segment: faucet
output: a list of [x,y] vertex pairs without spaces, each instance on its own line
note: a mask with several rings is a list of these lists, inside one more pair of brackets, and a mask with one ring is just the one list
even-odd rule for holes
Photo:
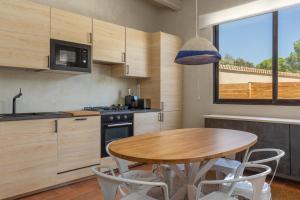
[[19,93],[15,96],[13,97],[13,101],[12,114],[16,114],[16,99],[21,97],[22,95],[22,90],[21,87]]

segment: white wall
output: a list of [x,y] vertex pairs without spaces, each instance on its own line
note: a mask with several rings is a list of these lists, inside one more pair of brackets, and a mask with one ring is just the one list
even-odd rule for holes
[[[20,87],[23,89],[23,96],[18,101],[17,112],[23,112],[56,111],[60,110],[81,109],[85,106],[98,105],[109,105],[115,103],[123,103],[123,97],[126,95],[128,86],[135,89],[136,85],[136,80],[132,79],[121,79],[111,77],[111,66],[98,65],[94,65],[94,74],[71,76],[53,73],[28,72],[20,71],[0,71],[0,113],[7,113],[11,112],[11,104],[13,96],[17,93]],[[90,16],[126,26],[152,32],[159,30],[158,15],[159,9],[146,1],[142,0],[34,0],[34,1],[55,7],[75,12],[84,15]]]
[[[184,127],[200,127],[204,125],[203,115],[208,114],[223,114],[238,115],[261,116],[273,117],[294,118],[299,118],[300,108],[299,106],[292,106],[252,105],[237,105],[213,104],[213,70],[212,65],[205,65],[200,67],[194,66],[186,66],[184,69]],[[162,20],[164,23],[161,30],[176,34],[177,34],[185,39],[194,36],[195,21],[194,16],[194,0],[183,0],[183,9],[177,13],[165,11],[161,14]],[[199,0],[199,14],[203,14],[215,11],[251,1],[252,0]],[[207,29],[200,32],[201,36],[205,37],[212,40],[212,29]]]

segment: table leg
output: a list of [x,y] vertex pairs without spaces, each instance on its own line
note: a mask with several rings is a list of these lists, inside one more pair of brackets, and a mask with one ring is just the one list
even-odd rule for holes
[[196,198],[196,194],[197,188],[195,184],[197,184],[200,180],[209,170],[215,163],[217,159],[214,159],[207,162],[200,162],[188,164],[185,164],[185,170],[184,172],[179,169],[177,165],[170,165],[171,170],[173,170],[180,179],[180,180],[183,184],[183,186],[177,190],[177,191],[171,198],[171,200],[181,200],[186,198],[189,200],[193,200]]

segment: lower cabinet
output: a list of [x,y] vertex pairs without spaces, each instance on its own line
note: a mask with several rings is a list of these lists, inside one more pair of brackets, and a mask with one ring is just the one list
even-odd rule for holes
[[147,112],[145,113],[135,113],[134,116],[134,135],[139,135],[147,133],[160,131],[160,113],[158,112]]
[[56,184],[57,168],[57,135],[55,132],[55,120],[33,120],[31,121],[0,122],[0,181],[0,199],[2,199],[18,195],[43,188],[51,186]]
[[31,120],[4,122],[0,122],[0,199],[10,198],[49,187],[59,184],[93,175],[90,166],[100,164],[100,117],[77,118],[69,118],[37,120]]
[[73,118],[59,119],[57,122],[58,144],[58,173],[61,173],[95,165],[100,164],[100,127],[99,125],[100,121],[99,117],[83,117],[81,118]]
[[299,146],[300,138],[300,125],[292,125],[290,126],[291,146],[291,175],[297,179],[300,179],[300,144]]
[[161,113],[161,129],[162,131],[167,130],[177,129],[182,128],[182,111],[165,111]]
[[[245,131],[256,134],[258,137],[258,141],[253,148],[276,148],[284,150],[286,154],[280,161],[278,169],[278,175],[282,175],[289,176],[291,175],[291,164],[290,159],[291,161],[290,144],[290,124],[269,123],[265,122],[243,121],[235,120],[219,119],[215,119],[207,118],[205,120],[205,127],[210,128],[221,128],[238,130]],[[267,158],[265,157],[269,155],[256,154],[258,155],[253,154],[252,160]],[[236,157],[241,160],[242,158],[241,154]],[[271,167],[274,167],[274,163],[270,163]]]

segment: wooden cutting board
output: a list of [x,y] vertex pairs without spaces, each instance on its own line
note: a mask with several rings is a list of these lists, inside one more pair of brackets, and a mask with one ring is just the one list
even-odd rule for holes
[[95,111],[87,111],[79,110],[77,111],[67,111],[66,113],[72,114],[74,117],[89,116],[99,116],[100,114],[99,112]]

